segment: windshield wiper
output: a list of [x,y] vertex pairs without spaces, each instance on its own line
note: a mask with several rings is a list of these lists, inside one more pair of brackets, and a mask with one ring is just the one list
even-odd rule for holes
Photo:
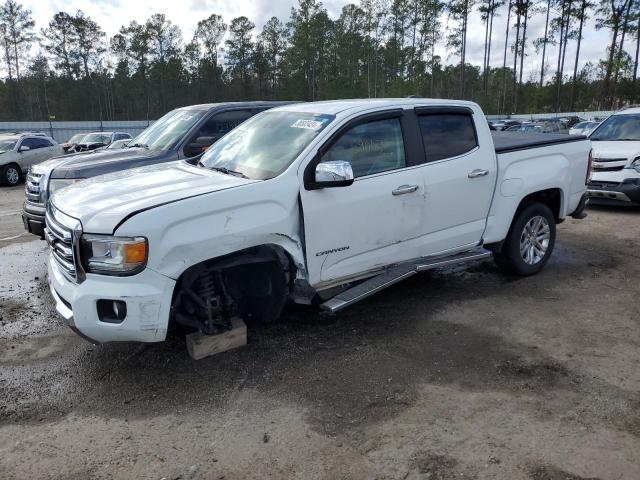
[[141,143],[138,143],[134,144],[128,145],[128,148],[142,148],[149,149],[149,146],[146,144]]
[[[225,167],[211,167],[211,169],[225,174],[239,177],[248,179],[250,177],[248,177],[244,174],[242,172],[231,170]],[[202,165],[201,163],[198,164]]]

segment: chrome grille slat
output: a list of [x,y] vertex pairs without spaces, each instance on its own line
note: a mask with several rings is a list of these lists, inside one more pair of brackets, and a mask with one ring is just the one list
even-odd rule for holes
[[[51,249],[51,255],[67,278],[72,281],[77,283],[79,278],[78,271],[78,260],[76,257],[76,246],[74,240],[79,238],[81,227],[79,222],[75,225],[76,220],[58,211],[51,204],[45,215],[46,226],[45,231],[45,237]],[[73,236],[78,234],[78,238]]]
[[70,262],[61,257],[57,250],[53,248],[52,252],[54,257],[59,264],[63,267],[66,272],[73,276],[75,276],[75,268],[72,262]]
[[51,217],[47,211],[46,218],[46,222],[49,229],[58,239],[62,241],[71,243],[72,237],[71,232],[51,218]]
[[27,176],[25,184],[25,192],[27,200],[39,206],[43,206],[40,199],[40,183],[42,178],[42,174],[38,174],[30,171]]

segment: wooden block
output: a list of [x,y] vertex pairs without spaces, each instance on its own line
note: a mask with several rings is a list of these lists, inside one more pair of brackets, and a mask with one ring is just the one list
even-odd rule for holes
[[188,353],[195,361],[206,357],[246,345],[247,343],[247,331],[245,323],[242,319],[234,317],[231,321],[232,325],[232,329],[222,333],[214,335],[205,335],[200,332],[196,332],[186,335],[186,342]]

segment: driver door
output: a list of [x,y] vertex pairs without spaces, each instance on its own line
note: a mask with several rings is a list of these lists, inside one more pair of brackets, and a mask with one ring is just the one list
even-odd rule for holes
[[317,163],[328,161],[348,161],[353,169],[354,183],[340,188],[302,189],[301,196],[304,219],[305,243],[310,282],[313,286],[319,286],[374,270],[387,264],[411,258],[413,253],[404,248],[403,242],[417,235],[424,216],[424,185],[419,166],[409,158],[415,150],[405,142],[406,133],[401,110],[388,114],[363,117],[350,122],[321,148],[317,156],[307,167],[306,178]]

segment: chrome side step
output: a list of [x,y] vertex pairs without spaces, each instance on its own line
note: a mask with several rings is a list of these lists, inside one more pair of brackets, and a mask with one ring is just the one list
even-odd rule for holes
[[384,272],[340,293],[334,297],[326,301],[320,305],[321,309],[329,313],[334,313],[374,294],[419,272],[442,267],[483,259],[491,256],[491,252],[483,249],[449,256],[443,256],[400,264],[389,268]]

